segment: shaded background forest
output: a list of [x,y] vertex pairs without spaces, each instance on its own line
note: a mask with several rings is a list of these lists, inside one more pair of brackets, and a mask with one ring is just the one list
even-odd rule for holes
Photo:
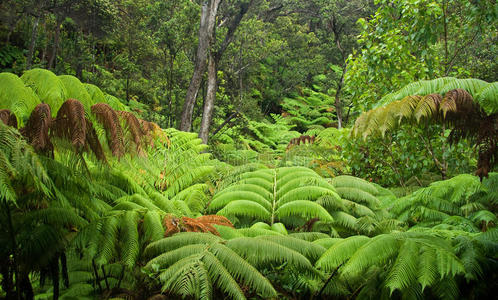
[[178,298],[291,299],[422,299],[491,298],[498,283],[498,79],[498,4],[490,0],[390,0],[361,1],[325,0],[161,1],[57,0],[3,0],[0,11],[0,299],[174,299]]
[[[216,69],[217,83],[212,121],[207,133],[214,152],[226,152],[226,146],[261,153],[272,152],[302,134],[316,135],[320,130],[330,127],[348,127],[363,110],[373,108],[382,96],[417,80],[451,76],[461,78],[471,77],[493,82],[498,77],[496,4],[491,1],[363,1],[321,0],[305,1],[283,0],[222,1],[216,14],[215,40],[209,42],[212,51],[223,48]],[[1,3],[0,52],[0,70],[21,75],[25,69],[46,68],[57,74],[73,74],[85,83],[92,83],[134,109],[143,118],[155,122],[164,128],[173,127],[179,128],[187,92],[194,72],[202,2],[189,0],[169,1],[117,1],[95,0],[67,1],[7,1]],[[411,176],[432,171],[439,173],[437,166],[405,156],[395,157],[399,151],[388,153],[394,145],[418,153],[449,158],[448,149],[439,150],[437,135],[433,134],[434,152],[420,144],[420,139],[408,139],[408,143],[399,143],[397,133],[386,142],[356,158],[361,166],[355,166],[355,157],[347,156],[356,175],[381,178],[381,183],[403,185]],[[192,110],[191,131],[199,132],[208,88],[208,76],[204,74]],[[365,165],[366,155],[376,152],[392,158],[388,162],[374,161]],[[393,166],[393,161],[407,161],[404,167]],[[459,159],[456,167],[463,168],[468,164]],[[402,131],[399,135],[414,136],[413,132]],[[228,44],[224,45],[231,31],[232,36]],[[472,159],[470,152],[463,156]],[[431,127],[432,133],[441,131]],[[238,17],[240,22],[231,27]],[[371,143],[362,146],[372,148]]]
[[[497,40],[493,1],[339,1],[291,1],[223,1],[217,19],[218,35],[223,37],[228,22],[238,14],[241,5],[250,4],[249,9],[236,31],[233,41],[222,57],[218,71],[220,80],[215,113],[216,126],[235,109],[258,120],[272,113],[282,113],[284,98],[301,94],[306,87],[333,97],[337,93],[345,112],[343,117],[346,124],[360,109],[371,107],[377,97],[418,79],[430,79],[443,76],[471,77],[493,82],[498,75],[495,56]],[[7,1],[1,3],[1,37],[0,69],[21,75],[23,70],[40,67],[53,70],[57,74],[75,74],[81,81],[96,84],[103,90],[127,102],[138,101],[151,110],[154,120],[163,127],[174,127],[178,125],[184,99],[193,72],[201,6],[195,1],[116,1],[94,0],[68,1]],[[194,110],[194,131],[198,129],[205,87]],[[344,89],[342,81],[346,60],[348,65]],[[380,5],[382,10],[373,16]]]

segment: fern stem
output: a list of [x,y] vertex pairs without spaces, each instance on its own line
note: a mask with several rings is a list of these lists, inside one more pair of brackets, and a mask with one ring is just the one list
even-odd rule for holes
[[122,269],[120,275],[117,285],[118,290],[119,289],[123,278],[124,276],[125,267],[126,266],[122,265]]
[[104,265],[102,265],[101,268],[103,273],[104,279],[107,289],[108,291],[110,288],[109,283],[107,279],[107,274],[106,276]]
[[318,298],[320,298],[327,285],[328,285],[331,280],[335,275],[338,272],[339,268],[345,263],[341,263],[332,273],[329,277],[325,283],[322,287],[317,295]]
[[15,276],[16,293],[17,297],[18,300],[21,300],[21,293],[19,268],[18,264],[17,245],[16,237],[15,236],[11,213],[9,204],[7,203],[6,199],[3,199],[2,203],[3,202],[6,210],[8,222],[9,231],[12,242],[13,247],[12,251],[13,257],[13,261]]
[[92,259],[92,265],[95,275],[95,277],[97,284],[99,288],[99,292],[102,293],[102,289],[103,290],[101,285],[99,276],[97,267],[96,266],[95,261],[96,260]]
[[275,212],[277,189],[277,170],[275,169],[274,177],[273,192],[273,197],[271,221],[270,227],[271,226],[274,224]]

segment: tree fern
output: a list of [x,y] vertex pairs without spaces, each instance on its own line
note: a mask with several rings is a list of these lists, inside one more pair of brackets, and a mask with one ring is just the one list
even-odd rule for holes
[[21,79],[14,74],[8,73],[0,73],[0,109],[9,109],[18,119],[18,124],[22,126],[24,122],[29,116],[31,112],[40,102],[38,97],[31,88],[26,87]]
[[155,242],[148,246],[146,252],[150,255],[154,253],[164,253],[149,261],[145,268],[152,271],[156,269],[159,273],[159,278],[163,285],[163,290],[177,294],[194,296],[199,298],[212,299],[211,291],[214,286],[227,295],[235,299],[246,299],[238,282],[248,286],[263,297],[273,297],[277,295],[268,280],[264,277],[250,264],[228,245],[221,244],[222,239],[213,236],[209,234],[191,233],[183,233]]
[[453,129],[449,137],[449,142],[456,142],[467,137],[479,150],[479,157],[476,173],[482,178],[487,176],[497,160],[496,141],[496,127],[498,108],[496,96],[496,83],[489,83],[476,79],[441,78],[430,81],[421,81],[409,85],[395,93],[385,96],[381,102],[384,106],[379,107],[364,113],[356,120],[352,135],[365,137],[379,132],[383,137],[386,131],[394,129],[402,122],[419,122],[423,119],[439,122],[444,122],[450,125]]
[[95,104],[92,98],[85,88],[85,86],[80,82],[78,78],[70,75],[61,75],[57,77],[62,81],[62,82],[66,90],[66,99],[71,98],[76,99],[82,103],[85,109],[85,111],[90,112],[91,106]]
[[121,255],[121,259],[125,265],[131,268],[134,266],[139,254],[140,249],[139,242],[139,235],[137,227],[138,215],[135,211],[127,211],[121,219],[120,227],[123,237],[122,242]]
[[218,210],[218,214],[230,217],[243,216],[273,224],[278,220],[288,224],[288,217],[300,217],[303,221],[316,217],[326,221],[332,221],[331,214],[316,202],[320,197],[329,196],[340,202],[339,197],[333,187],[313,171],[307,168],[293,167],[294,168],[263,169],[241,174],[239,181],[216,193],[209,205],[211,211]]
[[330,180],[331,184],[335,187],[337,192],[343,200],[341,210],[333,213],[335,227],[339,232],[341,231],[371,235],[390,231],[399,228],[400,223],[390,218],[388,211],[384,209],[381,201],[378,197],[383,189],[372,184],[362,179],[351,176],[343,175],[334,178]]
[[32,88],[33,90],[38,96],[41,101],[48,104],[52,110],[53,117],[55,115],[62,104],[68,97],[68,93],[61,79],[59,78],[53,73],[47,70],[41,69],[31,69],[33,70],[26,71],[21,77],[26,86]]
[[[429,187],[421,189],[409,195],[398,200],[394,205],[391,211],[398,216],[399,220],[414,222],[431,222],[433,225],[439,223],[452,216],[456,216],[465,217],[469,220],[474,220],[476,225],[480,225],[482,221],[491,221],[495,220],[494,214],[488,211],[492,206],[487,197],[489,191],[482,185],[477,177],[467,174],[462,174],[448,180],[434,182]],[[495,176],[491,174],[492,179]]]
[[96,86],[91,84],[85,83],[84,82],[84,86],[91,98],[93,103],[103,103],[107,102],[105,100],[106,98],[104,93]]
[[408,295],[413,288],[421,294],[428,285],[435,291],[441,283],[440,278],[451,278],[459,274],[465,274],[465,269],[461,260],[456,256],[450,243],[441,237],[437,237],[429,231],[384,234],[371,238],[359,236],[350,237],[338,242],[334,242],[331,247],[327,250],[317,262],[317,267],[330,271],[339,268],[340,276],[346,280],[353,280],[361,277],[363,273],[374,266],[383,267],[387,272],[381,272],[384,279],[384,286],[390,289],[391,294],[396,290]]

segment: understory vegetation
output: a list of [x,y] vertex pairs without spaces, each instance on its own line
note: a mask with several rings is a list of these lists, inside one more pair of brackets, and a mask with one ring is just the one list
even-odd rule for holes
[[70,1],[10,1],[0,4],[0,243],[0,299],[492,299],[498,287],[498,93],[496,49],[498,5],[492,1],[359,0],[267,1]]

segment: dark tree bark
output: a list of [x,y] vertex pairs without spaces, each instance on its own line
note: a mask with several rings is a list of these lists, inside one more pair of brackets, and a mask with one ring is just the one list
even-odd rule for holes
[[54,69],[56,65],[56,61],[59,44],[61,22],[61,20],[57,16],[56,24],[54,40],[54,42],[51,55],[49,59],[48,65],[48,69]]
[[[214,103],[216,99],[217,83],[217,69],[220,60],[223,54],[232,41],[237,28],[253,2],[252,0],[251,2],[241,4],[239,12],[233,19],[229,25],[227,33],[219,49],[214,53],[210,52],[209,55],[208,78],[207,95],[204,103],[204,107],[199,136],[205,144],[207,144],[209,135],[209,130],[212,118],[214,107]],[[215,32],[213,29],[213,40],[215,37]]]
[[346,61],[347,57],[344,49],[341,44],[341,35],[344,28],[344,24],[339,25],[337,19],[337,15],[333,14],[329,25],[334,35],[334,39],[337,47],[341,55],[343,63],[343,67],[341,77],[337,85],[335,97],[335,106],[338,123],[338,129],[342,128],[343,119],[342,112],[342,105],[340,97],[342,88],[344,84],[344,78],[347,68]]
[[168,127],[172,127],[173,120],[176,118],[175,114],[172,110],[172,93],[173,87],[174,61],[176,57],[176,53],[174,53],[170,51],[169,58],[169,70],[168,91]]
[[201,11],[201,18],[199,32],[199,40],[196,57],[194,71],[187,93],[180,122],[180,130],[185,131],[190,131],[191,127],[193,110],[199,90],[202,81],[202,77],[205,72],[207,64],[207,56],[213,34],[217,11],[221,0],[211,0],[210,2],[206,1],[203,3]]
[[344,65],[341,77],[338,83],[338,85],[335,96],[335,106],[338,123],[338,129],[342,128],[343,119],[342,112],[342,104],[340,99],[340,95],[342,88],[344,84],[344,78],[346,71],[346,65]]
[[10,257],[2,257],[2,259],[0,265],[0,273],[2,276],[1,288],[2,288],[6,295],[6,299],[14,299],[15,297],[14,287],[12,275],[13,275],[11,264],[9,258]]
[[209,134],[209,130],[212,118],[213,111],[217,88],[217,61],[211,53],[209,54],[208,71],[208,77],[206,98],[205,98],[200,130],[199,135],[203,143],[207,144]]
[[32,27],[32,31],[30,45],[27,59],[26,64],[26,69],[31,69],[32,61],[36,44],[36,42],[38,35],[38,28],[40,17],[41,16],[36,16]]

